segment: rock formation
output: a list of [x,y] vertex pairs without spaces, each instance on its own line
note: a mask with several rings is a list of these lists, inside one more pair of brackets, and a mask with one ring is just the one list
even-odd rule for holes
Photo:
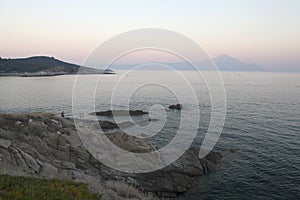
[[171,105],[170,104],[169,109],[173,109],[180,110],[182,109],[182,105],[181,104],[177,104],[175,105]]
[[[56,178],[90,183],[94,182],[99,183],[104,183],[108,180],[123,180],[139,188],[140,190],[155,193],[161,196],[173,196],[180,192],[185,192],[187,189],[196,185],[199,177],[210,172],[221,157],[219,153],[211,151],[205,158],[201,159],[198,156],[198,149],[194,148],[189,149],[182,157],[172,164],[165,168],[157,171],[141,174],[129,174],[114,170],[104,165],[94,158],[85,148],[82,144],[77,133],[73,120],[64,118],[48,113],[29,113],[27,114],[0,114],[0,174],[28,176],[46,178]],[[107,131],[106,135],[113,143],[126,150],[136,152],[146,152],[154,150],[152,146],[148,141],[132,136],[126,134],[117,129],[117,124],[101,122]],[[115,131],[109,131],[112,127]]]
[[128,115],[134,116],[145,115],[149,113],[147,112],[145,112],[141,110],[128,110],[130,111],[126,110],[109,110],[105,111],[102,111],[91,113],[92,115],[103,116],[130,116]]

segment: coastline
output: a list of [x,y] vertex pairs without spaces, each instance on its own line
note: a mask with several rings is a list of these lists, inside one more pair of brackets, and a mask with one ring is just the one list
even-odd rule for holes
[[[0,170],[0,174],[35,177],[48,179],[55,178],[68,181],[82,182],[95,187],[95,181],[101,185],[105,184],[109,181],[125,182],[143,192],[149,192],[161,197],[178,197],[178,194],[186,192],[191,188],[197,185],[200,177],[213,171],[217,163],[222,157],[220,153],[212,151],[204,158],[200,159],[198,156],[198,148],[190,148],[183,156],[174,163],[163,169],[149,173],[137,174],[124,173],[110,168],[104,165],[94,158],[83,146],[78,136],[73,120],[70,118],[63,118],[50,113],[23,113],[21,114],[0,114],[0,153],[1,157]],[[106,136],[115,144],[124,149],[135,152],[148,152],[154,150],[152,145],[147,141],[128,135],[109,124],[108,128],[105,132]],[[102,126],[107,124],[102,122]]]
[[19,77],[49,77],[54,76],[71,75],[84,75],[101,74],[109,75],[111,74],[115,74],[115,72],[111,71],[107,71],[109,72],[97,73],[67,73],[63,72],[53,73],[0,73],[0,77],[10,76]]

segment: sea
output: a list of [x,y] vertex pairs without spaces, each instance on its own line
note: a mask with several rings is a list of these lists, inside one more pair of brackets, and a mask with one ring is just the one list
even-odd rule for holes
[[[200,178],[198,185],[180,196],[184,199],[228,199],[232,200],[257,199],[281,199],[296,200],[300,199],[300,73],[246,72],[204,72],[182,71],[177,72],[147,70],[143,71],[118,71],[112,75],[68,75],[48,77],[0,77],[0,113],[49,112],[59,115],[63,110],[66,117],[84,118],[95,119],[90,110],[103,111],[111,109],[136,109],[149,112],[149,119],[143,115],[119,120],[134,122],[140,128],[130,127],[126,130],[129,134],[149,136],[158,149],[169,143],[180,127],[185,133],[197,132],[192,145],[200,147],[207,133],[212,114],[212,97],[211,92],[218,87],[220,95],[216,95],[225,105],[224,125],[213,149],[222,153],[223,157],[213,172]],[[168,109],[168,105],[181,103],[183,107],[182,111]],[[103,120],[116,120],[109,117],[99,118]],[[195,111],[199,111],[199,116],[195,116]],[[195,122],[198,126],[193,130]],[[143,133],[143,127],[148,129]],[[216,79],[216,85],[212,80]]]

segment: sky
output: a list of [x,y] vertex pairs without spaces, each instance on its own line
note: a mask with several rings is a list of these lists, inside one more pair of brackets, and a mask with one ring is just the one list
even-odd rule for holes
[[153,0],[149,1],[143,0],[111,0],[107,1],[97,0],[53,0],[49,1],[33,0],[20,1],[14,0],[0,0],[0,57],[24,57],[36,55],[48,55],[71,62],[80,64],[100,44],[114,36],[124,32],[142,28],[162,28],[178,32],[190,38],[203,47],[209,56],[213,57],[223,54],[228,54],[243,61],[257,64],[268,70],[277,71],[300,71],[300,0],[294,0],[194,0]]

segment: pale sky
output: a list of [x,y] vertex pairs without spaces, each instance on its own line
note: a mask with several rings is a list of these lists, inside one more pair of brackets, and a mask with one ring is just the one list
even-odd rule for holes
[[180,0],[153,0],[149,1],[143,0],[109,0],[105,1],[97,0],[53,0],[49,1],[33,0],[5,0],[0,0],[0,57],[25,57],[35,55],[47,55],[75,63],[82,63],[92,50],[106,40],[123,32],[141,28],[161,28],[176,31],[189,37],[203,47],[210,56],[217,56],[221,54],[227,54],[247,62],[254,62],[267,69],[300,71],[300,0],[294,0]]

